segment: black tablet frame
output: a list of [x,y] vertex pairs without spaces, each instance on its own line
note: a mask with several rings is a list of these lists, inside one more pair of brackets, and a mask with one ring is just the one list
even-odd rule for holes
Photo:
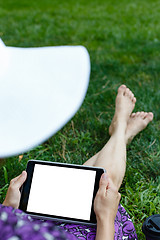
[[[23,211],[32,216],[37,218],[46,219],[57,221],[61,221],[74,223],[78,223],[90,225],[96,225],[96,216],[94,212],[94,200],[99,187],[99,181],[101,176],[105,171],[105,169],[96,167],[92,167],[83,165],[78,165],[62,163],[45,161],[37,160],[29,160],[28,162],[26,172],[27,170],[27,178],[22,188],[20,203],[19,209],[23,210]],[[94,188],[92,202],[91,212],[89,222],[88,220],[69,218],[61,216],[57,216],[45,214],[37,213],[26,211],[30,192],[33,174],[34,172],[34,168],[35,164],[48,165],[60,167],[74,168],[79,169],[96,171],[96,174]]]

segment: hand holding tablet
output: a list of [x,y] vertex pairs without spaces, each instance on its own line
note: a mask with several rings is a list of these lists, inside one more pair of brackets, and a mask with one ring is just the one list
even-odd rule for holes
[[92,167],[68,164],[57,163],[32,160],[28,162],[27,169],[27,179],[24,184],[19,208],[29,214],[33,216],[37,216],[41,218],[48,219],[62,220],[65,221],[83,223],[92,225],[96,223],[96,217],[93,208],[94,199],[99,187],[99,181],[101,176],[105,171],[104,169]]

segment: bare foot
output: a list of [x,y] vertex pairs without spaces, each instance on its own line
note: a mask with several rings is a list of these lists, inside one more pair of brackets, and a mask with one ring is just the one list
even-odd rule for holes
[[146,113],[148,112],[139,112],[135,113],[132,113],[130,117],[127,125],[126,134],[126,142],[127,144],[130,143],[135,136],[144,129],[146,128],[149,123],[149,122],[153,120],[153,114],[152,112]]
[[134,96],[134,94],[130,91],[131,90],[124,85],[121,85],[118,90],[118,93],[116,98],[115,109],[115,113],[113,119],[109,128],[109,134],[111,135],[114,133],[118,126],[123,124],[124,127],[125,125],[125,129],[124,129],[126,132],[127,123],[131,114],[133,110],[135,105],[136,99]]

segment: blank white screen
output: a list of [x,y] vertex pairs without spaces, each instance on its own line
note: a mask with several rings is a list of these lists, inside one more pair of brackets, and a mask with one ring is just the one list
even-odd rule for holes
[[46,214],[65,217],[87,220],[90,220],[90,217],[92,202],[96,171],[79,169],[53,166],[49,166],[45,165],[35,164],[30,193],[28,202],[27,211],[38,213]]

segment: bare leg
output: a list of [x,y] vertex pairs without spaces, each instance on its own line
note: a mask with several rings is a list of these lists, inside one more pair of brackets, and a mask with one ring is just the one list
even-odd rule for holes
[[93,157],[84,164],[86,165],[90,165],[105,168],[108,174],[112,179],[115,185],[119,188],[121,184],[124,177],[126,166],[126,143],[125,134],[127,126],[127,123],[135,105],[136,100],[134,97],[133,93],[124,85],[123,85],[119,87],[118,92],[116,99],[116,105],[115,114],[111,126],[112,124],[112,133],[111,137],[107,143],[97,155]]
[[[122,182],[125,173],[126,163],[126,144],[130,142],[133,138],[135,136],[147,126],[150,121],[152,121],[153,117],[153,113],[147,113],[143,112],[133,113],[133,114],[129,116],[129,118],[127,122],[127,126],[125,130],[125,138],[122,130],[124,126],[120,124],[122,128],[120,131],[117,125],[119,124],[118,118],[119,118],[124,121],[127,121],[119,116],[122,115],[117,112],[122,111],[120,105],[124,104],[124,102],[120,100],[118,94],[119,96],[121,89],[122,91],[122,85],[119,89],[116,101],[116,109],[114,117],[111,125],[109,131],[111,135],[111,137],[107,144],[105,145],[103,149],[86,162],[85,165],[96,166],[97,166],[105,168],[109,175],[112,179],[118,188],[119,188]],[[128,90],[123,89],[124,91],[123,95],[127,98],[131,98],[129,99],[131,100],[127,99],[132,102],[132,108],[133,108],[136,100],[135,99],[133,95],[131,97],[131,92],[128,92]]]

